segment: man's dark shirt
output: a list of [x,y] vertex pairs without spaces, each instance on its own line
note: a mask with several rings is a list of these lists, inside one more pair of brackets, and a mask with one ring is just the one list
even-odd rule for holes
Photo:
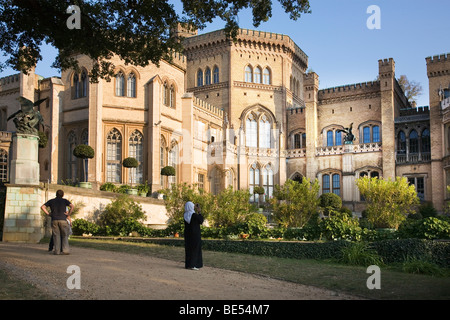
[[66,199],[57,197],[46,202],[44,206],[50,207],[51,210],[50,215],[52,217],[52,221],[55,220],[65,220],[67,219],[67,215],[65,213],[67,209],[66,207],[67,207],[72,203]]

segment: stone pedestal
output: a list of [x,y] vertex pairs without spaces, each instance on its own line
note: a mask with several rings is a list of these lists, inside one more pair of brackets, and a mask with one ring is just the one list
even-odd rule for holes
[[10,171],[10,184],[27,185],[39,185],[39,177],[38,148],[39,136],[24,134],[14,134],[12,140],[12,147]]
[[41,195],[42,190],[36,186],[31,187],[23,186],[17,186],[7,185],[7,191],[5,205],[5,212],[3,234],[3,241],[8,242],[15,242],[36,243],[40,241],[44,234],[43,219],[40,210],[42,196]]
[[33,135],[23,134],[14,134],[12,146],[10,172],[10,184],[7,185],[3,234],[3,241],[12,242],[38,243],[44,235],[43,219],[40,210],[42,199],[42,190],[39,186],[38,137]]
[[342,166],[343,170],[342,187],[343,191],[342,198],[343,201],[353,201],[353,191],[355,187],[355,178],[353,170],[353,144],[347,143],[344,146],[344,152],[342,158]]

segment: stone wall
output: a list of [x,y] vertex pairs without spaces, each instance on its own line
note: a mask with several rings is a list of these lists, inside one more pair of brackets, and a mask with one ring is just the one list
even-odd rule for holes
[[[110,192],[89,189],[52,184],[48,185],[46,184],[42,192],[42,204],[48,200],[54,198],[58,189],[63,190],[65,194],[64,197],[70,201],[76,206],[81,204],[80,212],[73,218],[81,218],[93,221],[98,218],[99,214],[103,211],[107,204],[116,199],[121,194]],[[145,224],[151,227],[163,227],[167,224],[168,220],[167,212],[163,200],[147,197],[131,196],[134,200],[140,204],[147,217]]]

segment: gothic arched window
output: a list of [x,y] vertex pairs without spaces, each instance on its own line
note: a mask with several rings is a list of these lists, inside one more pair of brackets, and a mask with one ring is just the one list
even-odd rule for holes
[[141,132],[135,129],[131,134],[129,140],[129,157],[133,157],[138,161],[139,165],[138,167],[133,169],[130,173],[129,182],[136,183],[143,183],[143,163],[144,159],[143,154],[143,136]]
[[131,97],[134,98],[136,97],[136,77],[134,73],[130,73],[128,76],[127,83],[127,97]]
[[115,128],[114,128],[108,133],[107,138],[106,163],[106,182],[120,183],[122,174],[121,175],[122,170],[121,166],[122,154],[122,136],[120,132]]
[[115,82],[116,90],[116,96],[125,96],[125,78],[123,73],[122,72],[118,72],[115,78],[116,84]]

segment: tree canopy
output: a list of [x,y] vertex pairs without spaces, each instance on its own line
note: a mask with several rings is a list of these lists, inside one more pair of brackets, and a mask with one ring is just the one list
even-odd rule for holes
[[[0,71],[8,66],[26,73],[42,58],[40,48],[44,43],[49,44],[58,49],[59,53],[52,66],[61,70],[72,69],[79,70],[77,61],[73,57],[74,53],[87,55],[95,62],[90,74],[90,81],[94,82],[101,78],[109,80],[113,74],[114,66],[109,60],[115,53],[128,64],[139,66],[146,66],[151,63],[158,65],[161,59],[171,61],[174,52],[182,52],[182,45],[179,37],[173,31],[180,25],[187,30],[202,29],[215,18],[219,18],[226,22],[225,30],[230,37],[235,37],[238,29],[237,15],[242,9],[251,8],[253,16],[253,25],[257,27],[272,16],[272,0],[182,0],[183,8],[182,13],[177,13],[173,5],[167,0],[51,0],[0,0],[0,49],[8,59],[4,63],[0,63]],[[278,0],[290,18],[296,20],[304,13],[310,13],[309,0]],[[70,4],[80,8],[80,29],[67,27],[67,20],[71,17],[71,13],[65,13]]]
[[414,81],[410,81],[405,75],[401,75],[398,79],[398,83],[404,92],[409,102],[416,102],[416,100],[422,93],[422,87],[419,82]]

